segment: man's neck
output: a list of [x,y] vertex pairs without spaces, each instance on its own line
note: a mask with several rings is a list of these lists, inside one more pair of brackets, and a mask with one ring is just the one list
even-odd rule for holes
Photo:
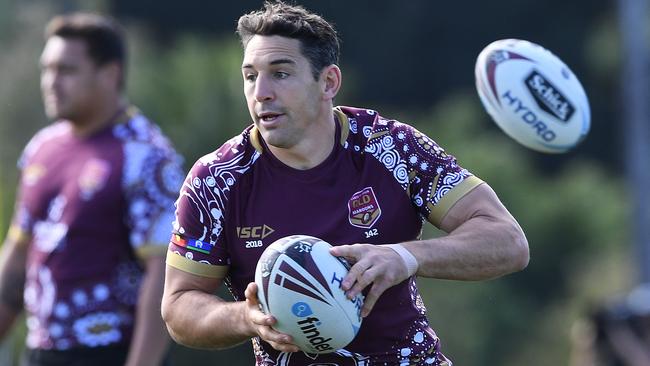
[[285,164],[295,169],[302,170],[310,169],[317,166],[327,159],[331,153],[336,143],[336,123],[333,111],[331,114],[320,123],[315,125],[313,129],[295,146],[289,149],[280,148],[268,145],[270,150],[274,156]]
[[94,134],[94,133],[115,122],[117,116],[126,108],[127,104],[126,100],[120,97],[112,100],[110,102],[104,103],[94,110],[93,113],[82,121],[78,120],[72,121],[73,130],[74,134],[80,137],[86,137]]

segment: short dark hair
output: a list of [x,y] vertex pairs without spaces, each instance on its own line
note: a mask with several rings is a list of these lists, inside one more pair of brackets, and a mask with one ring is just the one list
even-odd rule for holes
[[119,81],[119,87],[123,88],[125,83],[126,65],[126,59],[127,55],[125,38],[123,29],[115,20],[109,17],[97,14],[80,12],[64,15],[60,15],[53,18],[48,24],[45,29],[45,39],[56,36],[64,38],[81,39],[86,45],[89,56],[97,66],[103,66],[109,63],[114,62],[118,63],[122,69],[121,77]]
[[267,1],[261,9],[242,16],[238,19],[237,32],[245,49],[252,36],[256,35],[267,36],[276,35],[300,40],[302,54],[309,60],[315,80],[317,80],[323,68],[333,64],[338,64],[339,52],[339,40],[336,31],[332,25],[319,15],[313,13],[298,5],[290,5],[280,1],[276,2]]

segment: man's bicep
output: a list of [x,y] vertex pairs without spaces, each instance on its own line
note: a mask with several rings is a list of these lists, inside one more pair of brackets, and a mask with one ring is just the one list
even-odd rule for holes
[[210,294],[214,294],[221,285],[224,277],[209,277],[201,276],[179,269],[167,264],[165,274],[165,292],[166,296],[177,296],[184,292],[195,290]]
[[164,290],[161,305],[161,314],[173,339],[182,344],[188,342],[187,334],[192,334],[200,328],[201,318],[197,318],[196,314],[206,315],[212,308],[215,301],[222,301],[218,297],[213,295],[222,282],[224,278],[212,277],[205,277],[190,273],[167,264],[165,272],[165,279]]
[[507,210],[503,205],[492,188],[487,183],[482,183],[474,188],[455,202],[449,209],[440,222],[439,228],[446,232],[450,232],[454,230],[465,222],[475,217],[480,216],[496,219],[507,218],[512,218]]

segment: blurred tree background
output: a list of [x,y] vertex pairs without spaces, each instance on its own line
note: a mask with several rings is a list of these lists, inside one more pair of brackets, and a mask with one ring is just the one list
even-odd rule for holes
[[[298,2],[337,24],[343,41],[341,62],[345,83],[337,104],[370,107],[390,117],[414,124],[459,158],[460,162],[492,185],[526,232],[531,246],[531,262],[526,271],[488,282],[469,283],[420,279],[419,284],[434,328],[443,339],[443,350],[459,365],[544,365],[569,363],[571,325],[597,304],[632,287],[637,278],[629,235],[629,203],[624,180],[619,89],[620,45],[614,1],[551,0],[542,2],[503,0],[486,2],[382,1],[303,1]],[[186,159],[186,168],[249,124],[240,75],[241,51],[234,30],[238,16],[261,6],[261,1],[244,0],[226,2],[143,0],[70,1],[0,0],[0,232],[5,233],[11,216],[17,178],[16,160],[29,138],[48,122],[43,114],[38,83],[38,60],[43,44],[43,26],[52,15],[79,9],[111,13],[127,26],[130,44],[128,88],[131,101],[161,125]],[[514,143],[488,119],[473,88],[473,67],[477,55],[486,44],[500,38],[522,38],[544,45],[562,58],[581,79],[590,99],[593,119],[591,135],[575,150],[565,155],[542,155]],[[249,343],[223,352],[194,351],[176,345],[173,350],[173,365],[253,364]],[[21,348],[23,328],[13,333],[17,349]],[[440,235],[429,228],[424,235]]]

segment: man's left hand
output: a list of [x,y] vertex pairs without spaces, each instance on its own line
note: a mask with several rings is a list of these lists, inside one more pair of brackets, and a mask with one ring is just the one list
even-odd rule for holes
[[370,312],[378,299],[385,290],[403,281],[409,277],[406,265],[401,257],[393,249],[380,245],[362,244],[336,246],[330,249],[330,253],[335,256],[343,257],[353,265],[341,284],[341,288],[345,291],[348,298],[352,299],[370,285],[370,289],[365,296],[364,304],[361,313],[361,317],[366,317]]

